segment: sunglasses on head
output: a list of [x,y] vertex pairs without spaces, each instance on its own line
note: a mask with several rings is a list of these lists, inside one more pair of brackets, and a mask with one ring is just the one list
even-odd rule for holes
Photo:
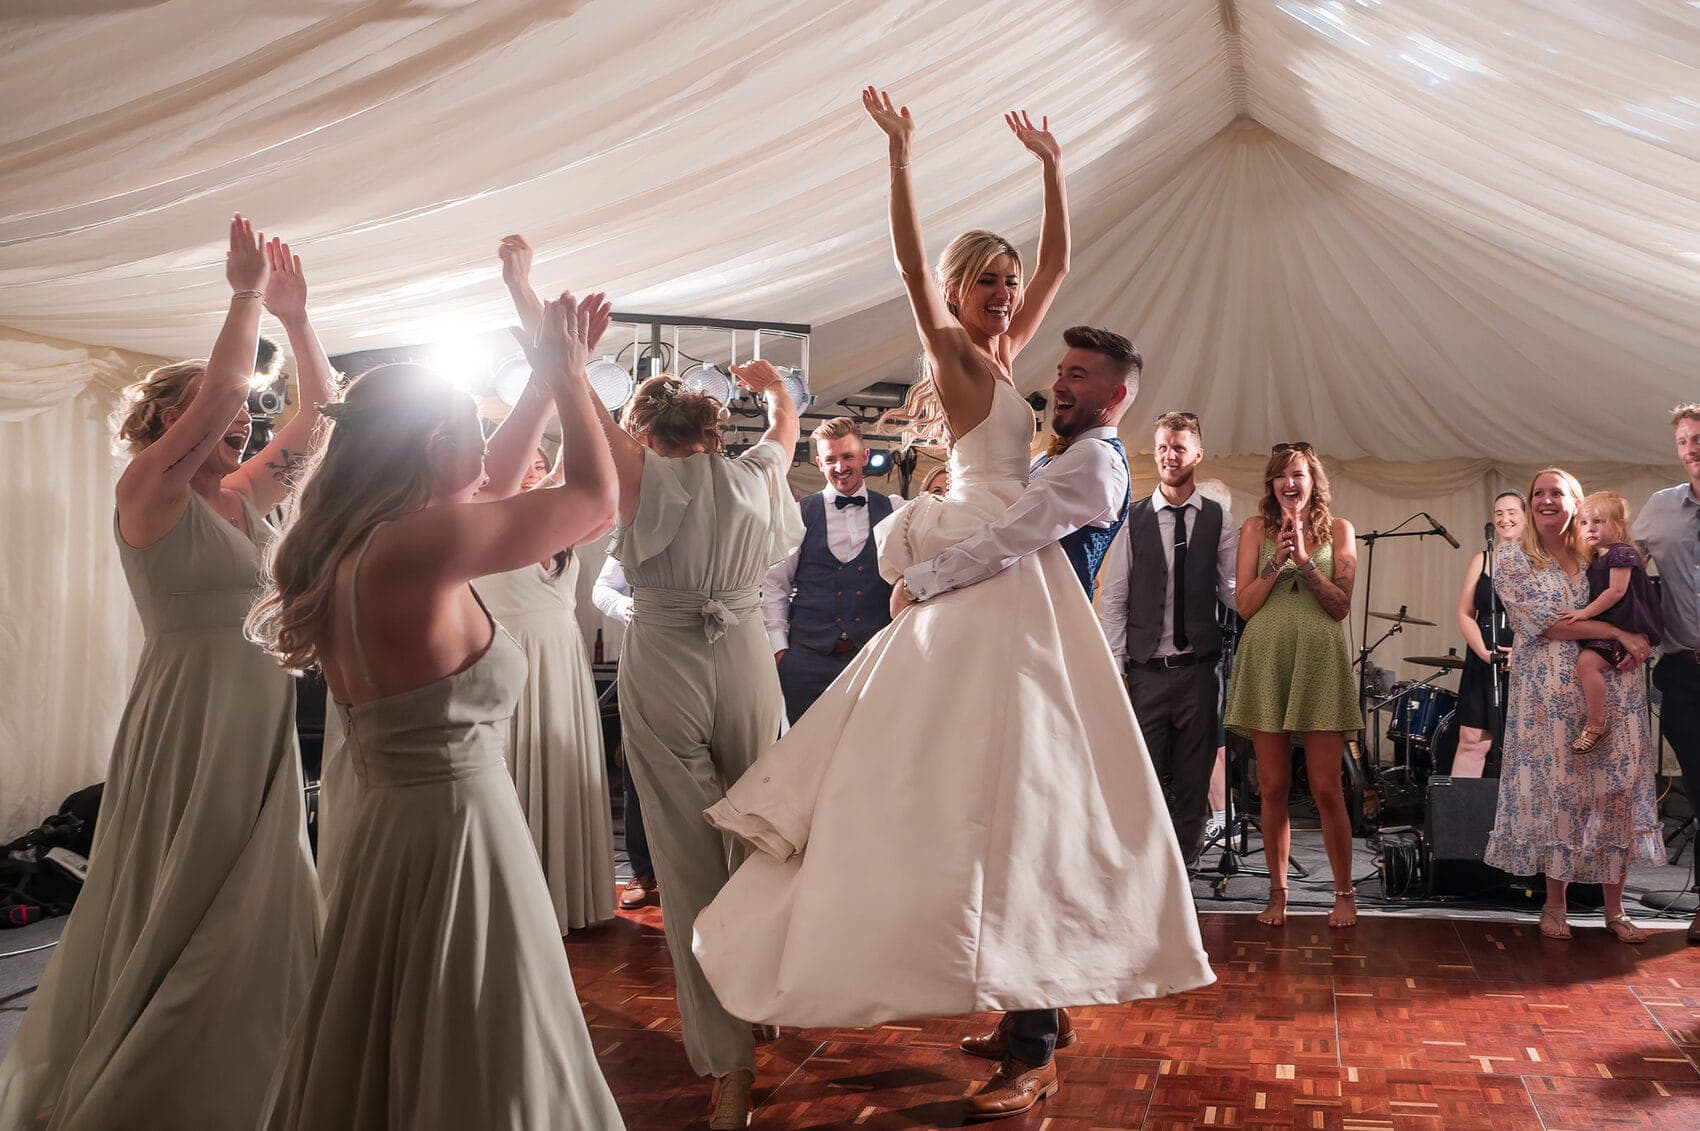
[[1285,451],[1291,451],[1305,453],[1313,452],[1313,446],[1308,441],[1297,441],[1299,442],[1279,443],[1272,446],[1270,450],[1272,455]]

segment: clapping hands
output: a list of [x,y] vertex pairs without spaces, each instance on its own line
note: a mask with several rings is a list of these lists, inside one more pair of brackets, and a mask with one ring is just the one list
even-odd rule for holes
[[558,299],[545,302],[539,342],[528,353],[535,374],[553,384],[563,378],[572,379],[582,375],[594,347],[593,332],[599,337],[598,322],[605,328],[607,321],[607,306],[604,295],[596,292],[578,300],[569,292],[563,292]]

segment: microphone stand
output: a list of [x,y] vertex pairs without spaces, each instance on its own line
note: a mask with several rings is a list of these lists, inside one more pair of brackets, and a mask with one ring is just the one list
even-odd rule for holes
[[1503,740],[1506,713],[1500,673],[1508,668],[1500,651],[1500,619],[1503,614],[1495,587],[1496,555],[1495,529],[1490,522],[1485,531],[1484,570],[1489,583],[1489,629],[1491,636],[1488,646],[1490,654],[1490,701],[1493,712],[1493,744],[1490,755],[1499,750]]
[[[1369,659],[1373,649],[1368,640],[1375,548],[1379,541],[1389,538],[1443,536],[1444,532],[1438,523],[1424,512],[1417,512],[1387,531],[1370,531],[1356,537],[1369,548],[1365,561],[1365,581],[1362,611],[1362,629],[1359,662],[1359,692],[1360,714],[1364,716],[1368,727],[1367,709],[1370,696],[1368,684]],[[1368,743],[1360,738],[1359,751],[1361,772],[1366,782],[1374,782],[1374,773],[1379,767],[1371,764]],[[1430,525],[1425,529],[1403,530],[1407,524],[1418,518],[1426,519]],[[1373,647],[1379,647],[1392,633],[1391,629]]]

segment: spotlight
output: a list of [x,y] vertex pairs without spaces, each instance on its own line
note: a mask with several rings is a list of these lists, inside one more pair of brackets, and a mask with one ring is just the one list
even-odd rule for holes
[[499,364],[492,375],[491,384],[497,397],[510,408],[516,406],[530,378],[531,371],[529,362],[522,353],[513,355]]
[[803,413],[814,404],[816,399],[809,391],[809,386],[802,369],[794,367],[780,367],[780,371],[784,374],[784,386],[799,413]]
[[894,461],[892,452],[884,450],[869,451],[864,471],[865,475],[878,477],[888,474],[892,469]]
[[719,400],[722,405],[729,405],[736,395],[736,390],[731,378],[712,363],[699,363],[689,368],[681,377],[682,384],[688,389],[705,394]]
[[637,386],[632,374],[612,357],[606,355],[589,363],[586,369],[586,375],[594,393],[610,413],[618,412],[627,402]]
[[427,346],[424,357],[424,364],[462,390],[476,395],[487,391],[491,377],[488,345],[483,339],[469,335],[444,338]]

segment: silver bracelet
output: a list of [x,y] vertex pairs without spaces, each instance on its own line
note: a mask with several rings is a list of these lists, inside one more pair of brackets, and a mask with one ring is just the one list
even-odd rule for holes
[[260,290],[247,289],[235,291],[232,296],[233,301],[239,299],[251,298],[258,299],[263,299],[265,293]]

